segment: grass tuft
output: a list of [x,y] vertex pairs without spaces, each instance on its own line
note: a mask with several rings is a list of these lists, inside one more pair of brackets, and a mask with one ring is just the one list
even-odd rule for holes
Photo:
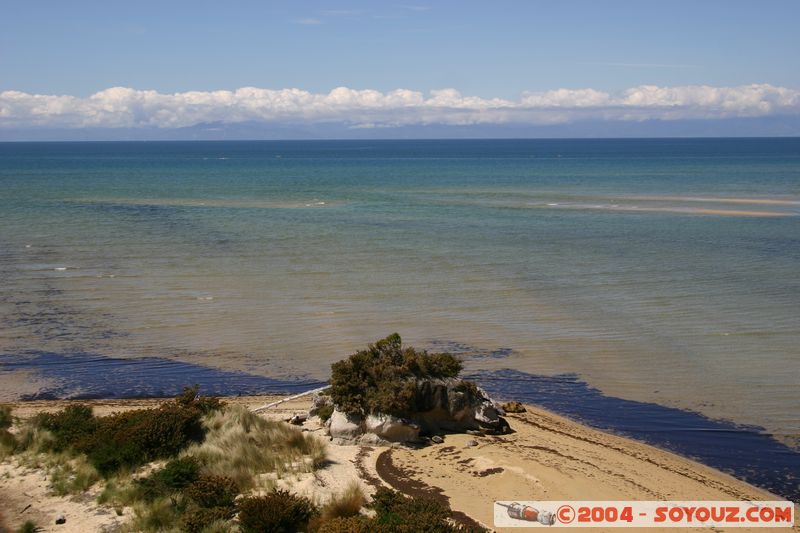
[[122,527],[121,531],[127,533],[149,532],[176,533],[181,531],[180,524],[185,505],[182,499],[166,498],[161,498],[150,502],[140,502],[134,505],[133,512],[133,519]]
[[17,533],[35,533],[39,529],[33,521],[29,520],[17,529]]
[[322,520],[329,520],[335,518],[345,518],[358,515],[361,509],[366,502],[366,498],[359,484],[354,481],[340,494],[334,496],[321,510],[321,516]]
[[63,496],[83,493],[100,479],[98,472],[83,456],[77,456],[54,466],[49,470],[52,490],[56,495]]

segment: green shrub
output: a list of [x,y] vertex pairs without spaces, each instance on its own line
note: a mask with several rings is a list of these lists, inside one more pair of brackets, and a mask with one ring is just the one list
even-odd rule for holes
[[13,423],[12,410],[10,406],[0,405],[0,430],[5,430],[10,428]]
[[445,353],[429,354],[424,350],[418,351],[411,347],[403,348],[400,336],[395,333],[356,353],[346,359],[333,364],[330,393],[335,405],[345,412],[353,414],[363,414],[378,412],[401,416],[407,416],[415,411],[416,380],[428,378],[449,378],[457,376],[463,367],[461,361],[450,354]]
[[316,529],[316,533],[376,533],[377,527],[375,523],[366,517],[360,516],[340,517],[334,518],[321,522]]
[[294,533],[305,529],[310,519],[314,517],[318,512],[312,503],[306,498],[294,495],[287,491],[275,490],[265,496],[245,498],[239,502],[238,508],[239,512],[238,519],[242,533],[261,533],[267,531],[274,533]]
[[106,478],[126,468],[134,468],[157,459],[173,457],[190,443],[202,441],[204,432],[200,421],[203,414],[221,409],[222,403],[212,398],[198,397],[196,388],[187,388],[175,401],[165,403],[154,409],[141,409],[118,413],[103,417],[94,417],[90,407],[81,404],[71,405],[59,412],[38,414],[32,421],[33,428],[47,431],[52,438],[38,440],[50,451],[58,452],[65,451],[84,453],[100,474]]
[[169,461],[163,468],[152,473],[146,477],[138,479],[134,482],[134,498],[149,501],[165,496],[185,488],[199,479],[200,464],[192,457],[183,457]]
[[410,498],[386,488],[380,488],[373,497],[373,501],[369,506],[377,513],[372,522],[372,531],[376,533],[453,533],[468,530],[461,526],[454,526],[448,520],[451,514],[451,509],[447,505],[428,498]]
[[91,438],[97,428],[97,421],[93,415],[91,407],[83,404],[73,404],[56,413],[38,413],[33,420],[33,426],[49,431],[54,436],[50,444],[50,451],[60,452],[77,447],[81,447],[86,440]]
[[321,420],[322,422],[326,422],[330,418],[333,413],[334,409],[334,405],[324,405],[317,410],[317,415]]
[[236,483],[230,478],[222,476],[203,475],[184,490],[184,495],[199,507],[204,508],[224,508],[233,509],[234,505],[234,500],[239,493],[239,489]]
[[100,473],[106,477],[124,468],[131,468],[159,459],[173,456],[190,443],[202,440],[203,433],[200,423],[201,412],[193,407],[185,407],[175,404],[165,404],[156,409],[146,409],[123,412],[98,419],[97,427],[92,435],[75,446],[77,450],[85,453]]
[[391,489],[384,487],[379,487],[372,497],[372,500],[368,507],[374,510],[378,516],[384,515],[391,512],[396,507],[400,505],[405,501],[406,497],[400,493]]
[[[13,454],[17,447],[17,442],[13,434],[12,434],[7,430],[13,425],[12,409],[8,406],[4,405],[0,405],[0,461],[4,459],[7,455]],[[0,528],[2,528],[2,520],[0,520]]]
[[191,387],[183,387],[182,393],[176,397],[175,402],[182,407],[192,407],[197,409],[203,414],[221,410],[226,404],[218,398],[214,397],[198,396],[199,386],[196,384]]
[[34,522],[28,519],[23,525],[18,528],[17,533],[34,533],[39,529]]
[[233,507],[189,507],[185,512],[181,520],[181,530],[190,533],[200,533],[205,531],[212,523],[226,521],[233,517],[234,511]]
[[18,445],[14,435],[5,429],[0,429],[0,462],[8,455],[13,454],[16,449]]
[[480,393],[478,387],[474,382],[463,380],[454,387],[454,391],[462,392],[466,394],[471,397],[476,397],[480,396]]

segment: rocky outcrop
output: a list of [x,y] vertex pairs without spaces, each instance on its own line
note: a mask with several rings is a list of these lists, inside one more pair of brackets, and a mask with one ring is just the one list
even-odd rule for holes
[[379,441],[396,442],[410,442],[418,440],[420,435],[420,427],[416,424],[404,419],[390,415],[380,414],[375,415],[371,414],[365,419],[364,430],[367,435],[375,435]]
[[364,421],[360,416],[347,414],[337,410],[334,410],[327,423],[328,431],[331,437],[346,441],[355,441],[364,435]]
[[463,432],[469,430],[481,430],[491,432],[504,432],[508,427],[507,423],[500,417],[501,411],[482,389],[458,379],[417,379],[415,398],[416,411],[405,418],[379,413],[370,414],[365,417],[350,415],[334,410],[328,424],[329,435],[338,442],[392,443],[418,441],[421,435],[434,435],[446,432]]

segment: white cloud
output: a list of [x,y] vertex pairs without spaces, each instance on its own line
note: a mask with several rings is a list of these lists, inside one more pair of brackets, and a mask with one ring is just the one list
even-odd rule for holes
[[13,91],[0,92],[0,128],[54,127],[59,128],[104,127],[138,127],[175,128],[204,123],[232,123],[248,121],[283,123],[343,123],[352,127],[373,128],[423,124],[556,124],[590,119],[639,121],[650,119],[710,119],[800,114],[800,90],[761,84],[734,87],[687,86],[679,87],[638,86],[615,95],[593,89],[565,89],[525,93],[519,99],[486,98],[464,95],[452,87],[426,93],[405,89],[386,92],[339,87],[327,93],[313,93],[299,89],[266,89],[246,87],[231,91],[193,91],[169,94],[121,87],[109,88],[85,98],[65,95],[44,95]]

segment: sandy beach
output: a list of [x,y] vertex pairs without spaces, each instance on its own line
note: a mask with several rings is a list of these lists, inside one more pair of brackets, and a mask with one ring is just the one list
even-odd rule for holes
[[[635,441],[595,430],[528,404],[525,413],[507,415],[514,433],[500,436],[446,435],[443,443],[419,447],[365,447],[328,444],[329,464],[314,475],[299,476],[281,481],[287,486],[322,503],[357,479],[366,493],[370,493],[383,484],[410,495],[422,495],[450,503],[458,521],[468,525],[479,525],[493,530],[492,501],[499,500],[773,500],[781,498],[698,463]],[[125,521],[130,509],[122,509],[122,515],[95,502],[99,489],[96,485],[82,497],[62,498],[50,495],[47,480],[41,471],[32,471],[15,464],[13,457],[0,464],[0,506],[10,527],[17,527],[26,520],[32,520],[42,527],[41,531],[110,531]],[[98,400],[88,402],[98,414],[158,405],[160,399]],[[64,407],[68,401],[38,401],[13,403],[14,414],[23,419],[42,411],[54,411]],[[304,398],[282,404],[265,412],[264,417],[282,419],[307,411],[311,402]],[[255,408],[279,399],[271,396],[226,398],[232,404]],[[304,424],[303,429],[327,438],[317,419],[313,418]],[[65,525],[54,525],[55,517],[62,514],[68,519]],[[793,530],[800,531],[797,521]]]

